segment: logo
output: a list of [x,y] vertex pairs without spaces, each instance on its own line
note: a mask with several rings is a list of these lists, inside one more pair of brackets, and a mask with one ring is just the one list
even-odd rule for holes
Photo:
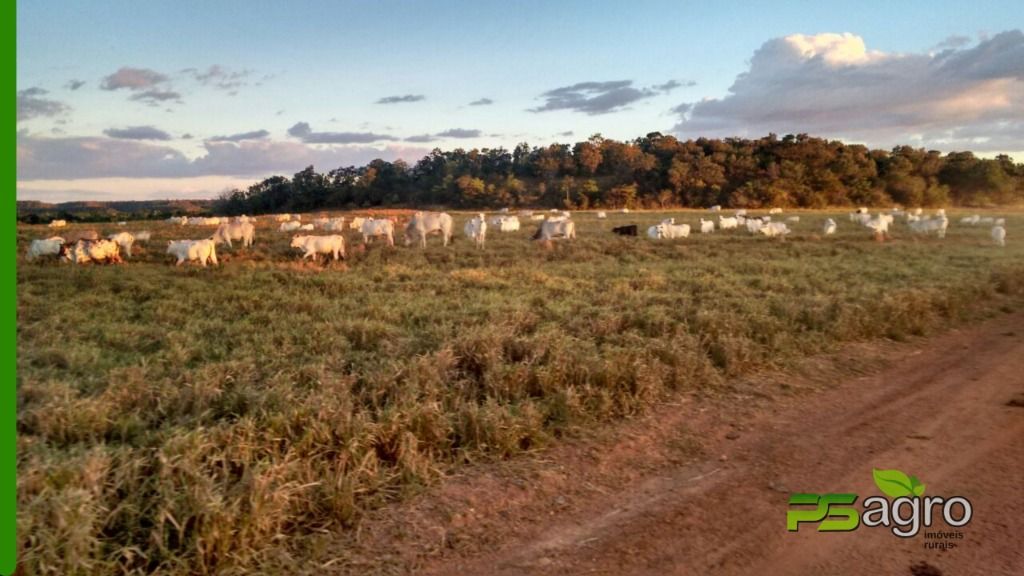
[[[926,485],[915,476],[896,470],[873,469],[874,483],[885,496],[872,496],[863,500],[862,510],[855,506],[859,496],[851,493],[797,493],[791,495],[787,515],[787,531],[796,532],[803,526],[817,524],[817,532],[847,532],[855,530],[861,525],[871,528],[880,527],[889,528],[896,537],[913,538],[923,529],[931,528],[941,522],[953,529],[962,527],[970,522],[973,512],[971,502],[965,497],[925,496]],[[960,531],[926,531],[925,538],[935,540],[955,540],[964,539]],[[955,542],[928,542],[926,548],[956,548]]]

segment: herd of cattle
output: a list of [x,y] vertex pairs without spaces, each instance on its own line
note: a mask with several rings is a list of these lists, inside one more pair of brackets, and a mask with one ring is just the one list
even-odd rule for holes
[[[301,215],[280,214],[269,216],[281,232],[311,232],[317,230],[336,233],[324,235],[301,234],[293,236],[290,246],[302,251],[302,259],[315,259],[320,255],[337,260],[345,257],[346,242],[343,231],[357,231],[364,244],[377,240],[394,247],[395,228],[400,223],[394,218],[351,217],[319,218],[307,223],[302,222]],[[122,263],[122,255],[131,257],[133,243],[148,241],[152,235],[149,231],[119,232],[102,239],[95,230],[77,230],[58,236],[32,240],[26,257],[31,260],[51,255],[78,264],[91,262]],[[177,266],[194,260],[204,267],[208,264],[218,265],[216,245],[227,244],[231,249],[237,241],[245,248],[254,245],[256,232],[256,217],[240,216],[235,218],[171,217],[167,223],[183,226],[217,226],[209,238],[168,241],[166,253],[175,257]],[[482,212],[468,219],[462,231],[482,250],[489,228],[502,233],[520,231],[520,218],[539,222],[532,239],[541,241],[576,239],[575,223],[569,211],[553,210],[547,214],[522,210],[517,216],[504,211],[488,218]],[[873,233],[878,240],[885,240],[898,217],[905,221],[911,233],[944,238],[950,222],[941,208],[931,215],[925,215],[921,209],[906,211],[898,209],[872,215],[866,207],[848,214],[850,221]],[[791,232],[789,225],[800,222],[800,216],[779,217],[783,210],[774,207],[766,215],[754,216],[741,209],[731,216],[718,215],[718,220],[699,218],[699,233],[744,229],[751,234],[783,238]],[[448,246],[453,236],[453,219],[448,213],[415,212],[404,226],[404,239],[407,246],[416,243],[425,248],[428,236],[439,235],[443,246]],[[674,218],[668,218],[646,229],[646,236],[655,240],[687,238],[691,232],[690,224],[677,224]],[[1005,246],[1006,233],[1004,219],[974,215],[961,218],[960,223],[966,226],[991,225],[991,238],[999,246]],[[612,227],[612,233],[625,236],[639,236],[638,224]],[[828,218],[821,229],[824,236],[834,235],[839,227],[834,219]],[[54,220],[48,226],[60,229],[68,224],[63,220]],[[607,219],[607,212],[596,212],[597,219]],[[717,206],[710,211],[721,212]]]

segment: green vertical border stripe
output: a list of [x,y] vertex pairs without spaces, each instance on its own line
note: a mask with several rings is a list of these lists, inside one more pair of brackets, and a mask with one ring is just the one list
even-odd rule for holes
[[0,573],[10,574],[14,571],[16,563],[16,396],[17,392],[16,355],[16,134],[17,127],[16,72],[16,24],[17,4],[15,0],[0,1],[3,7],[2,23],[4,34],[3,62],[6,69],[3,74],[3,98],[12,113],[8,118],[7,138],[0,164],[4,177],[11,187],[7,189],[8,198],[0,203],[0,222],[9,235],[6,243],[9,260],[1,267],[3,276],[0,291],[3,297],[2,335],[0,339],[2,366],[0,374],[7,374],[6,391],[0,392],[0,476]]

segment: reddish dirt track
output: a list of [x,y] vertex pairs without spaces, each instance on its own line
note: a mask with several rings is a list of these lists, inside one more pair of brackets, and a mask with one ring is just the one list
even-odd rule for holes
[[[569,441],[535,457],[487,465],[452,478],[412,500],[372,514],[336,561],[326,563],[325,572],[540,575],[611,574],[689,575],[788,574],[1024,574],[1024,406],[1024,379],[1024,313],[1016,312],[926,340],[853,346],[829,358],[809,359],[798,375],[766,375],[734,384],[722,398],[685,401],[587,440]],[[924,535],[902,540],[883,527],[863,527],[849,533],[818,533],[811,527],[790,534],[784,526],[790,492],[851,492],[866,497],[880,494],[872,479],[872,468],[896,468],[921,477],[929,496],[967,496],[975,510],[954,550],[926,550]],[[911,566],[923,562],[938,571],[912,571]],[[932,528],[948,529],[940,519]]]

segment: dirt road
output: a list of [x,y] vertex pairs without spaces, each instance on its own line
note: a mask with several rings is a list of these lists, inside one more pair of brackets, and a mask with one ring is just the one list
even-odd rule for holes
[[[353,549],[376,550],[381,556],[364,559],[363,568],[381,568],[381,558],[395,570],[437,574],[573,575],[578,574],[907,574],[1024,574],[1024,405],[1024,369],[1024,313],[1017,312],[934,338],[907,344],[864,345],[806,367],[807,376],[776,375],[772,380],[740,383],[719,398],[685,402],[614,430],[607,438],[569,443],[528,462],[486,467],[446,481],[442,487],[368,521]],[[973,503],[974,515],[954,550],[925,549],[925,536],[899,539],[886,529],[863,527],[849,533],[786,532],[784,519],[791,492],[852,492],[864,498],[880,494],[872,479],[872,468],[896,468],[921,477],[928,495],[965,496]],[[357,553],[344,568],[359,571],[361,562]],[[759,397],[771,389],[774,399]]]

